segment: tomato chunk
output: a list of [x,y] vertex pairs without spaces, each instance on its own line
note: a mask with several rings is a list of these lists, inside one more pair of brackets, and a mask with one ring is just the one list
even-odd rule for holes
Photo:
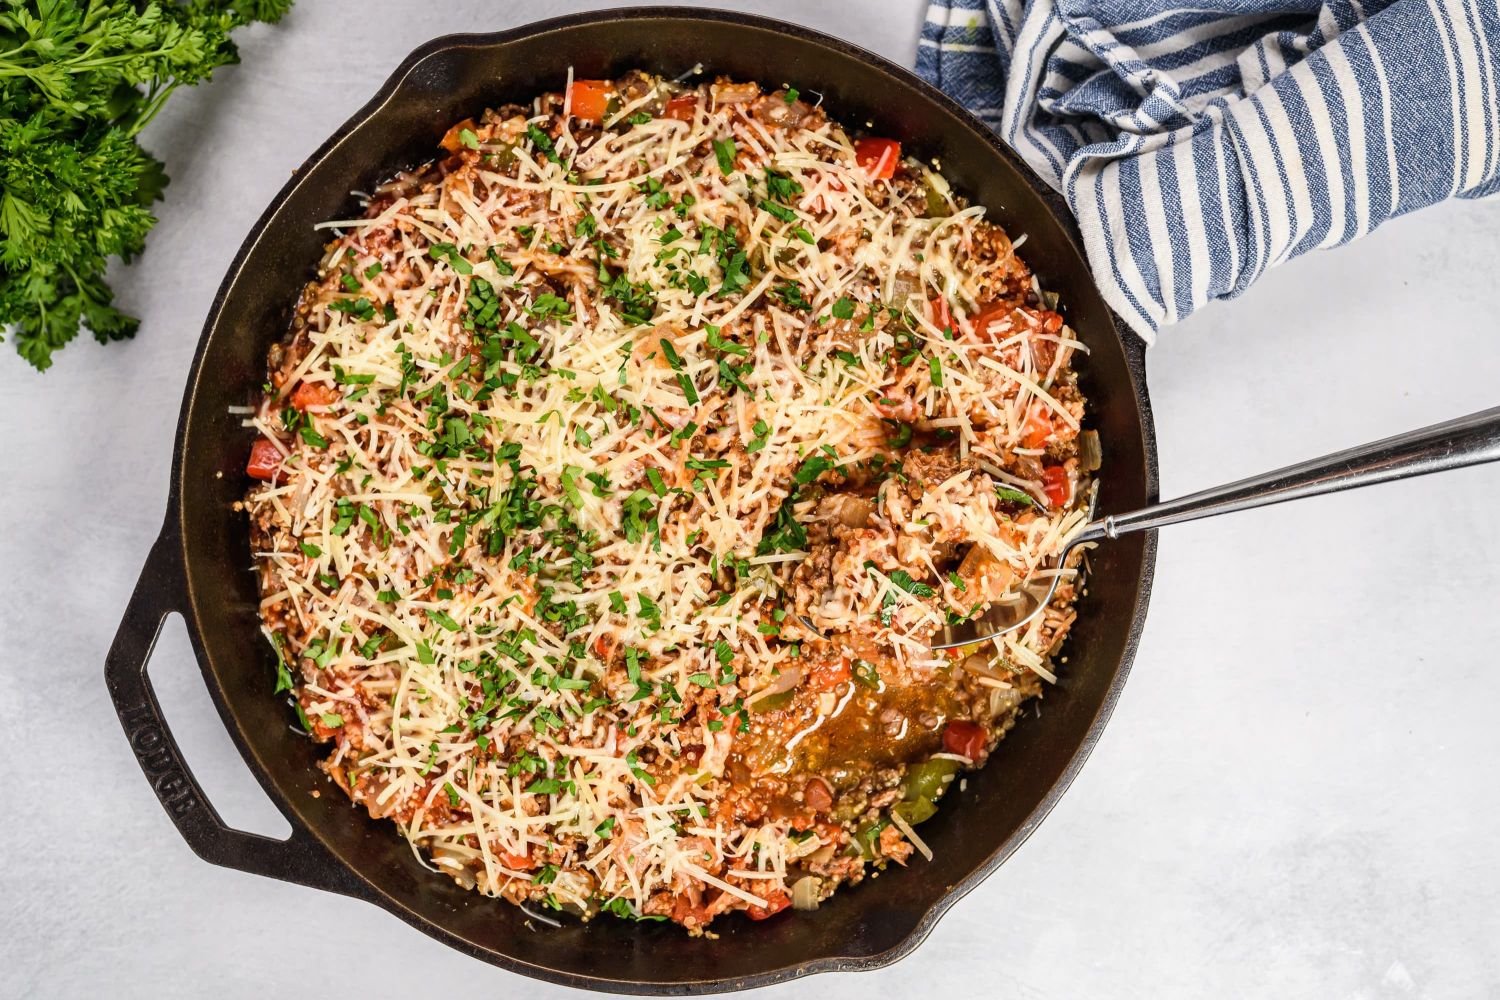
[[1022,429],[1022,444],[1024,448],[1033,449],[1045,447],[1046,442],[1053,432],[1051,421],[1045,408],[1040,406],[1035,406],[1029,411]]
[[613,88],[609,82],[597,80],[574,80],[567,91],[571,115],[583,121],[602,122],[607,112],[608,104]]
[[810,686],[817,691],[831,690],[851,677],[850,660],[846,655],[819,661],[809,671]]
[[711,918],[708,913],[707,906],[701,903],[694,904],[688,896],[684,895],[678,897],[673,901],[672,920],[686,926],[707,924]]
[[1044,492],[1049,502],[1055,507],[1062,507],[1070,500],[1072,493],[1072,488],[1067,471],[1062,466],[1049,466],[1044,468],[1042,480]]
[[944,751],[974,760],[983,752],[987,739],[985,730],[980,724],[966,720],[953,720],[948,723],[943,732],[942,741]]
[[947,299],[937,298],[930,301],[933,323],[941,331],[947,331],[952,329],[953,323],[951,311]]
[[275,481],[279,476],[282,459],[282,453],[274,443],[267,438],[261,437],[253,443],[246,469],[248,476],[263,481]]
[[451,153],[457,153],[464,145],[461,134],[466,130],[472,133],[477,129],[473,118],[466,118],[453,126],[447,131],[440,142],[442,148]]
[[768,905],[764,907],[753,905],[749,906],[746,911],[748,917],[753,920],[764,920],[788,908],[791,904],[791,898],[789,894],[783,891],[773,896],[768,897]]
[[293,407],[300,411],[305,412],[311,408],[327,407],[339,399],[339,394],[335,389],[323,383],[312,383],[304,382],[299,384],[293,393],[290,400]]
[[807,782],[804,788],[804,799],[808,807],[818,812],[825,812],[832,808],[834,800],[829,784],[819,777],[814,777]]
[[981,309],[971,320],[973,330],[976,337],[982,340],[997,341],[1003,338],[1008,331],[1008,327],[1003,330],[997,331],[993,330],[994,325],[1009,318],[1012,311],[1011,307],[1003,303],[995,303]]
[[893,176],[900,157],[901,148],[900,143],[894,140],[879,138],[866,138],[855,141],[856,162],[872,180],[887,179]]
[[697,96],[693,94],[681,94],[670,99],[667,103],[663,112],[663,117],[685,122],[691,122],[695,115],[697,104]]
[[594,642],[592,648],[596,656],[603,661],[608,661],[612,655],[615,648],[615,640],[610,634],[601,634]]

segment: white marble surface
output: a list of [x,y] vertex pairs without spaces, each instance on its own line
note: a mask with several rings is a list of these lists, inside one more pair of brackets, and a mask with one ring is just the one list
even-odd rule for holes
[[[1500,994],[1499,726],[1500,568],[1499,465],[1173,529],[1162,540],[1155,599],[1134,675],[1094,757],[1051,818],[1003,869],[953,909],[915,955],[881,973],[820,977],[764,991],[767,997],[971,996],[1156,998],[1173,996],[1476,997]],[[282,26],[244,35],[245,64],[176,99],[146,137],[174,177],[145,257],[114,276],[121,300],[145,320],[134,344],[71,346],[44,378],[0,354],[1,509],[0,718],[10,836],[0,859],[0,996],[255,997],[326,987],[349,996],[562,996],[570,991],[536,984],[456,954],[364,903],[211,867],[194,858],[169,824],[128,752],[104,692],[100,664],[161,515],[180,390],[205,309],[241,237],[286,176],[417,43],[443,32],[500,28],[582,6],[566,2],[317,4],[304,0]],[[1164,335],[1148,357],[1167,496],[1496,403],[1500,202],[1448,205],[1395,222],[1358,245],[1284,266],[1236,303],[1214,307]],[[170,623],[151,670],[190,759],[227,820],[266,833],[286,829],[240,762],[202,690],[180,622]],[[909,64],[921,14],[919,0],[849,4],[767,0],[737,5],[828,29]]]

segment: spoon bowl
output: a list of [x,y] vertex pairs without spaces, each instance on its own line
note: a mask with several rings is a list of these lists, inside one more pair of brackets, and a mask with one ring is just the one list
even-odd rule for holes
[[[930,646],[936,651],[989,641],[1024,627],[1042,614],[1053,598],[1071,552],[1081,545],[1114,539],[1119,535],[1348,489],[1500,460],[1500,406],[1465,416],[1168,501],[1122,514],[1093,519],[1063,544],[1056,556],[1033,572],[1013,592],[990,606],[982,615],[940,629]],[[804,625],[817,632],[810,619],[800,616]],[[1090,501],[1090,518],[1094,513],[1097,491]]]

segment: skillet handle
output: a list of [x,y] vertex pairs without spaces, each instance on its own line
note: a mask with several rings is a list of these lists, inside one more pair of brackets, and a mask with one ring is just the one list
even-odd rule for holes
[[170,522],[154,543],[107,656],[105,674],[108,690],[127,738],[139,764],[171,820],[194,853],[212,864],[362,898],[369,898],[362,883],[290,815],[293,834],[285,841],[229,828],[218,815],[184,761],[179,747],[171,734],[147,674],[148,662],[166,615],[186,608],[185,576],[180,561],[181,544]]

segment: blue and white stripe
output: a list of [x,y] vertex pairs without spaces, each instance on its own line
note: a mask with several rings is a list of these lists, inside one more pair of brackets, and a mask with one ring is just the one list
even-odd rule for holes
[[1211,301],[1239,295],[1267,269],[1312,249],[1342,245],[1396,216],[1451,197],[1478,197],[1500,191],[1500,5],[1491,0],[1138,0],[935,0],[929,8],[916,59],[919,73],[971,108],[1067,199],[1079,224],[1092,268],[1109,304],[1144,338]]

